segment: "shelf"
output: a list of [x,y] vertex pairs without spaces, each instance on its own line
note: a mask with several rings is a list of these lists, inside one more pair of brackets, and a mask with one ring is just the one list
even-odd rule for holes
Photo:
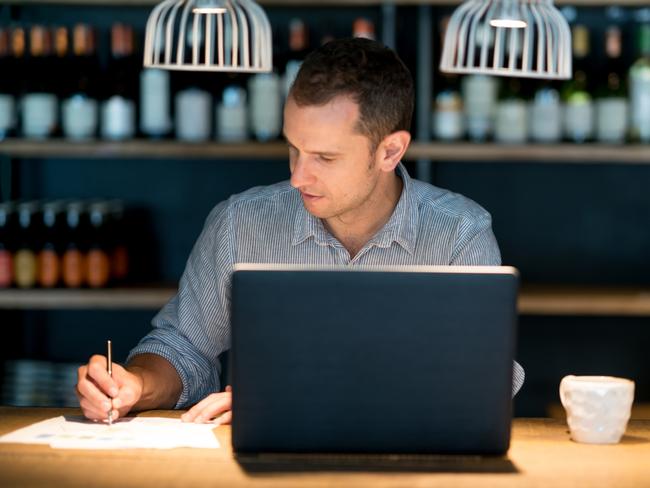
[[135,158],[224,159],[286,159],[288,155],[287,145],[281,142],[263,143],[224,144],[215,142],[201,143],[187,143],[170,140],[133,140],[121,142],[112,142],[100,140],[85,142],[75,142],[64,140],[40,140],[8,139],[0,143],[0,155],[21,158],[120,158],[131,157]]
[[[169,140],[136,140],[121,142],[94,141],[86,142],[74,142],[58,139],[44,141],[19,139],[8,139],[0,142],[0,155],[12,158],[81,158],[90,159],[113,158],[207,159],[261,159],[265,160],[276,159],[286,161],[288,156],[287,146],[282,142],[262,143],[255,142],[232,144],[224,144],[215,142],[199,143],[186,143]],[[457,143],[414,143],[409,147],[405,160],[428,159],[435,161],[464,162],[506,162],[554,164],[563,163],[590,164],[650,164],[650,144],[621,145],[589,144],[560,144],[546,145],[540,144],[506,145],[491,143],[480,144],[467,142]]]
[[[256,0],[263,6],[288,7],[303,8],[311,6],[377,6],[386,3],[401,6],[416,6],[420,5],[443,6],[451,6],[459,4],[461,0],[394,0],[390,1],[374,0]],[[17,5],[35,5],[42,4],[106,6],[153,6],[162,0],[5,0],[5,3]],[[555,0],[555,5],[592,6],[609,6],[613,5],[647,7],[647,0]]]
[[71,290],[63,289],[41,290],[43,289],[23,290],[12,289],[0,290],[0,309],[25,310],[72,309],[106,310],[111,309],[117,310],[132,309],[154,310],[161,308],[175,293],[175,288],[165,287],[156,287],[154,288],[121,288],[92,290],[88,289]]
[[527,285],[522,287],[519,299],[519,312],[523,315],[617,316],[650,316],[650,288],[574,286]]
[[434,161],[475,162],[503,162],[560,164],[565,163],[592,164],[650,164],[650,144],[618,145],[611,145],[594,143],[582,144],[563,143],[559,144],[532,144],[511,145],[492,143],[473,143],[469,142],[455,143],[432,142],[434,143],[416,143],[412,144],[407,154],[407,159],[430,159]]
[[[650,289],[632,288],[609,288],[529,285],[523,287],[519,299],[519,310],[522,315],[607,316],[650,316]],[[68,290],[64,289],[48,290],[0,290],[0,309],[28,310],[57,309],[160,309],[173,295],[176,289],[169,287],[155,288],[123,288],[96,290]]]

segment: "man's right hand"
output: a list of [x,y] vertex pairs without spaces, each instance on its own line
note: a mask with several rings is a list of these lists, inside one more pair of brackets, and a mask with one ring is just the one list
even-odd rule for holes
[[103,420],[108,418],[108,413],[111,408],[111,398],[113,411],[113,420],[126,415],[141,398],[143,391],[143,381],[140,376],[129,371],[116,363],[112,364],[112,377],[107,374],[107,357],[95,354],[86,365],[81,366],[78,370],[78,382],[76,388],[76,392],[83,414],[88,418],[94,420]]

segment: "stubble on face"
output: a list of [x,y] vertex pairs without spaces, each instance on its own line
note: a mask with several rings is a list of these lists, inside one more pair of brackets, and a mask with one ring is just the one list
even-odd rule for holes
[[[299,106],[289,97],[285,107],[285,136],[290,148],[292,179],[291,184],[300,191],[304,206],[309,213],[324,220],[332,220],[332,225],[349,226],[358,221],[372,220],[375,206],[381,206],[382,191],[380,170],[377,166],[377,148],[368,137],[360,132],[358,104],[349,97],[338,97],[322,106]],[[334,152],[339,154],[332,163],[320,162],[320,153]]]

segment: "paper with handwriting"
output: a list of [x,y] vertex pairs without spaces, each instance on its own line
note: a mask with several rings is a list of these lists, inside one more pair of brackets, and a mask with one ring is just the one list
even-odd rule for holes
[[168,449],[180,447],[199,448],[216,448],[221,447],[213,432],[214,424],[203,424],[185,423],[178,419],[151,417],[128,417],[119,419],[109,426],[106,422],[91,421],[80,416],[60,416],[33,424],[0,437],[0,443],[46,444],[54,448],[71,449],[129,449],[136,448],[159,449]]

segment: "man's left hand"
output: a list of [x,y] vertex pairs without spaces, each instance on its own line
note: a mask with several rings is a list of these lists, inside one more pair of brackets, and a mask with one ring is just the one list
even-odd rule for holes
[[211,422],[217,424],[230,424],[232,419],[232,413],[231,409],[232,403],[232,388],[228,385],[225,392],[211,394],[202,400],[181,416],[182,422],[206,423]]

